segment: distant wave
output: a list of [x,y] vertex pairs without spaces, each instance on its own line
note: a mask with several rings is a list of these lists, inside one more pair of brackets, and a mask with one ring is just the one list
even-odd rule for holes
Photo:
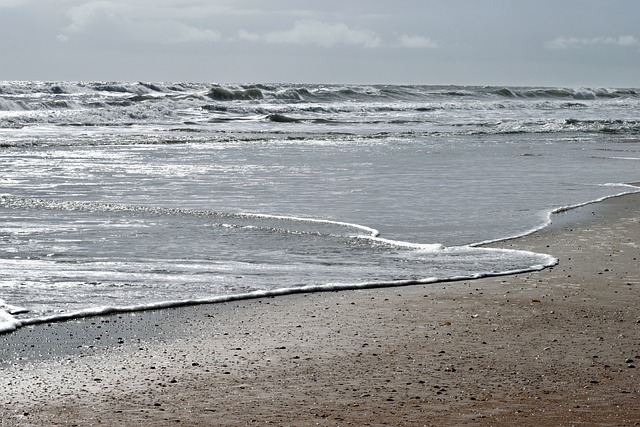
[[248,102],[259,105],[281,105],[302,103],[320,105],[329,105],[333,108],[346,108],[355,104],[371,104],[376,108],[393,108],[398,103],[403,103],[417,111],[427,111],[455,106],[459,108],[472,107],[474,101],[486,102],[504,100],[564,100],[563,108],[582,107],[586,104],[573,101],[591,101],[599,99],[640,99],[640,91],[635,89],[545,88],[444,86],[356,85],[309,85],[273,84],[225,85],[176,83],[168,84],[139,82],[135,83],[99,82],[0,82],[0,111],[41,110],[66,108],[73,109],[102,108],[106,106],[121,107],[152,101],[211,100],[224,103],[232,102]]
[[610,99],[613,98],[640,98],[640,92],[634,89],[611,89],[599,88],[595,89],[589,88],[581,88],[577,89],[571,88],[511,88],[505,87],[493,91],[493,94],[507,98],[530,98],[538,99],[542,98],[555,99],[594,100],[600,98]]
[[191,83],[113,82],[0,82],[0,96],[39,94],[70,95],[98,93],[116,95],[175,94],[189,92],[196,92],[218,100],[231,100],[280,99],[288,101],[297,100],[311,102],[334,102],[354,100],[360,101],[393,100],[402,101],[425,100],[440,100],[445,97],[456,98],[483,98],[495,96],[509,98],[539,98],[587,100],[601,98],[640,98],[640,89],[630,88],[573,88],[551,87],[445,86],[417,85],[355,85],[313,84],[301,85],[281,83],[273,84],[231,84]]
[[[638,134],[640,123],[635,116],[619,116],[618,111],[636,111],[640,104],[640,89],[445,86],[399,85],[244,84],[120,82],[0,82],[0,130],[22,130],[22,137],[2,139],[0,147],[50,145],[96,144],[105,145],[120,143],[135,144],[154,144],[217,141],[234,133],[238,141],[243,138],[239,130],[226,126],[241,121],[251,126],[251,138],[269,140],[285,125],[296,126],[301,138],[312,138],[315,132],[328,134],[326,127],[343,127],[338,131],[350,135],[352,127],[359,129],[354,138],[375,138],[376,133],[395,134],[398,138],[449,135],[504,135],[530,133],[569,133]],[[56,139],[43,137],[42,125],[75,128],[91,128],[96,135],[103,127],[105,137],[82,138],[72,135]],[[608,122],[609,110],[619,119]],[[184,133],[209,133],[198,138]],[[139,133],[134,137],[131,130],[137,127]]]
[[211,88],[207,95],[211,98],[215,100],[222,101],[245,100],[263,99],[263,94],[261,90],[257,88],[251,88],[239,90],[231,90],[218,86]]

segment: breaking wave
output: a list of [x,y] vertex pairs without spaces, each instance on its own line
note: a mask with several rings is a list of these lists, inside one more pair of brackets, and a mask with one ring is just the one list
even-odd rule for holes
[[[326,135],[328,126],[345,135],[353,134],[355,140],[393,134],[399,139],[424,136],[497,135],[555,133],[637,134],[640,124],[636,116],[621,116],[620,112],[636,111],[640,104],[640,90],[634,89],[586,88],[504,87],[396,85],[246,84],[116,82],[0,82],[0,130],[23,130],[21,136],[3,138],[2,147],[23,145],[96,144],[114,144],[115,138],[105,130],[100,138],[99,129],[119,129],[127,143],[170,143],[220,141],[232,134],[242,139],[232,124],[240,122],[251,126],[248,138],[267,140],[277,138],[282,126],[290,126],[300,133],[295,138],[312,138],[319,133]],[[78,129],[76,133],[59,138],[43,137],[47,125]],[[80,138],[77,133],[90,128],[94,135]],[[138,138],[134,134],[136,129],[140,130]],[[615,121],[603,117],[616,117]]]

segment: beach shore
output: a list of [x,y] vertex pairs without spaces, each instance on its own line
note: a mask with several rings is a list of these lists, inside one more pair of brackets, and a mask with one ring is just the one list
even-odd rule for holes
[[559,258],[559,265],[538,272],[442,284],[307,294],[93,318],[23,328],[13,333],[0,336],[0,426],[78,425],[141,426],[188,425],[398,426],[506,425],[533,426],[640,426],[640,194],[631,194],[556,215],[552,226],[529,236],[493,245],[549,253]]

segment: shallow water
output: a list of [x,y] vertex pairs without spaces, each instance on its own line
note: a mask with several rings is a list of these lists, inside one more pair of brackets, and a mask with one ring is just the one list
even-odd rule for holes
[[150,305],[294,288],[313,289],[436,281],[539,268],[555,261],[548,255],[475,248],[468,245],[522,234],[547,224],[551,210],[633,190],[620,184],[638,180],[640,153],[639,122],[634,119],[640,100],[635,90],[366,86],[320,86],[296,87],[289,85],[218,87],[204,84],[60,83],[0,83],[0,284],[0,304],[4,304],[4,329],[91,311],[143,308]]

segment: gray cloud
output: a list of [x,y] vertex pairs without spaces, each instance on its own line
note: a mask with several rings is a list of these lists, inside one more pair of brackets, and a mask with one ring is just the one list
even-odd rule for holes
[[398,39],[398,44],[403,47],[414,48],[438,48],[438,43],[426,37],[417,35],[412,35],[402,34]]
[[561,36],[547,43],[546,46],[553,49],[563,49],[579,47],[585,47],[597,45],[610,45],[624,47],[635,47],[640,46],[640,40],[634,36],[630,35],[625,36],[611,37],[606,37],[600,36],[588,38],[572,37],[567,37]]
[[[95,1],[74,6],[67,10],[67,15],[70,22],[62,30],[57,39],[63,41],[68,41],[73,38],[83,38],[101,28],[118,36],[133,41],[139,41],[155,43],[181,43],[215,41],[219,41],[221,37],[219,32],[189,24],[184,21],[187,16],[196,17],[203,9],[177,9],[168,5],[156,4],[155,8],[150,6],[151,2],[143,1],[135,3],[120,1]],[[182,21],[175,19],[182,17]]]
[[241,39],[258,42],[281,44],[313,45],[325,48],[329,48],[340,44],[367,47],[368,48],[380,47],[382,43],[381,40],[374,32],[366,30],[349,28],[346,24],[340,23],[329,23],[312,20],[296,21],[292,28],[287,30],[267,33],[263,34],[257,34],[244,30],[240,31],[239,36]]

